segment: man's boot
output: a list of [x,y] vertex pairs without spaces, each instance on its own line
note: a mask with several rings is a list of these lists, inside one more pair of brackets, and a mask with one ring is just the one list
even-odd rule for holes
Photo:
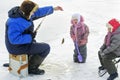
[[41,69],[37,68],[40,66],[37,65],[33,65],[35,66],[29,66],[28,70],[29,74],[42,75],[46,72],[45,71]]
[[4,63],[3,66],[5,67],[9,67],[9,63]]
[[30,54],[29,59],[29,65],[28,70],[29,74],[43,75],[45,72],[44,70],[40,69],[39,68],[39,67],[45,58],[42,57],[38,55],[33,55],[31,56]]

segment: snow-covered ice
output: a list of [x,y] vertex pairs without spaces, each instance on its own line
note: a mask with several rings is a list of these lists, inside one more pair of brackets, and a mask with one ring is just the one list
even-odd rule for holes
[[[45,75],[40,75],[28,76],[27,78],[23,78],[21,79],[9,73],[8,68],[2,67],[3,63],[9,62],[8,57],[8,53],[5,46],[5,38],[4,40],[5,32],[5,22],[7,19],[7,13],[9,9],[16,5],[20,5],[23,0],[3,0],[0,4],[0,35],[1,33],[0,46],[0,80],[106,80],[108,76],[108,74],[104,75],[106,76],[100,77],[98,75],[98,70],[99,62],[97,54],[99,48],[103,42],[104,37],[106,33],[106,29],[105,25],[108,20],[112,18],[116,18],[119,19],[120,17],[120,0],[32,0],[38,3],[40,7],[45,6],[51,5],[55,6],[59,5],[63,7],[64,11],[60,12],[61,11],[58,11],[51,15],[47,16],[40,29],[38,33],[36,38],[38,42],[45,42],[50,44],[51,48],[50,54],[48,56],[40,67],[46,71]],[[73,62],[72,58],[74,46],[69,34],[70,23],[71,15],[74,13],[79,13],[84,16],[85,20],[85,22],[89,27],[90,31],[89,40],[87,47],[88,49],[87,62],[84,64],[78,64]],[[39,20],[35,21],[35,26],[37,26],[41,20],[40,18]],[[63,37],[65,41],[64,44],[61,44]],[[120,69],[118,66],[118,73],[120,74]],[[119,78],[115,80],[120,80],[120,78]],[[117,65],[119,66],[120,64]]]

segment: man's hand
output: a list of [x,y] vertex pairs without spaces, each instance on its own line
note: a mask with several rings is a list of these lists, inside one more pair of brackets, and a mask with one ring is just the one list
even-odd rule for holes
[[58,6],[53,8],[55,9],[53,10],[57,11],[58,10],[63,11],[62,7]]
[[36,36],[36,33],[38,32],[34,31],[36,32],[31,33],[32,38],[33,40]]

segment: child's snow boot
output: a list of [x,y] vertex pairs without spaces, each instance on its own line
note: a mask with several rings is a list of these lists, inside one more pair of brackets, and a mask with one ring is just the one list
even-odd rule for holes
[[74,54],[73,56],[73,60],[75,63],[79,63],[78,57]]
[[100,77],[104,76],[107,72],[107,71],[103,66],[99,66],[101,67],[98,67],[98,74]]
[[103,70],[106,69],[102,66],[98,67],[99,70]]
[[118,77],[118,73],[116,72],[112,74],[111,73],[107,80],[113,80]]

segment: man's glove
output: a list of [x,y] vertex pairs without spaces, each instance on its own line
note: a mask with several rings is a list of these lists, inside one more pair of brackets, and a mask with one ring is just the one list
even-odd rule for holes
[[37,32],[33,32],[31,34],[33,40],[36,36]]

